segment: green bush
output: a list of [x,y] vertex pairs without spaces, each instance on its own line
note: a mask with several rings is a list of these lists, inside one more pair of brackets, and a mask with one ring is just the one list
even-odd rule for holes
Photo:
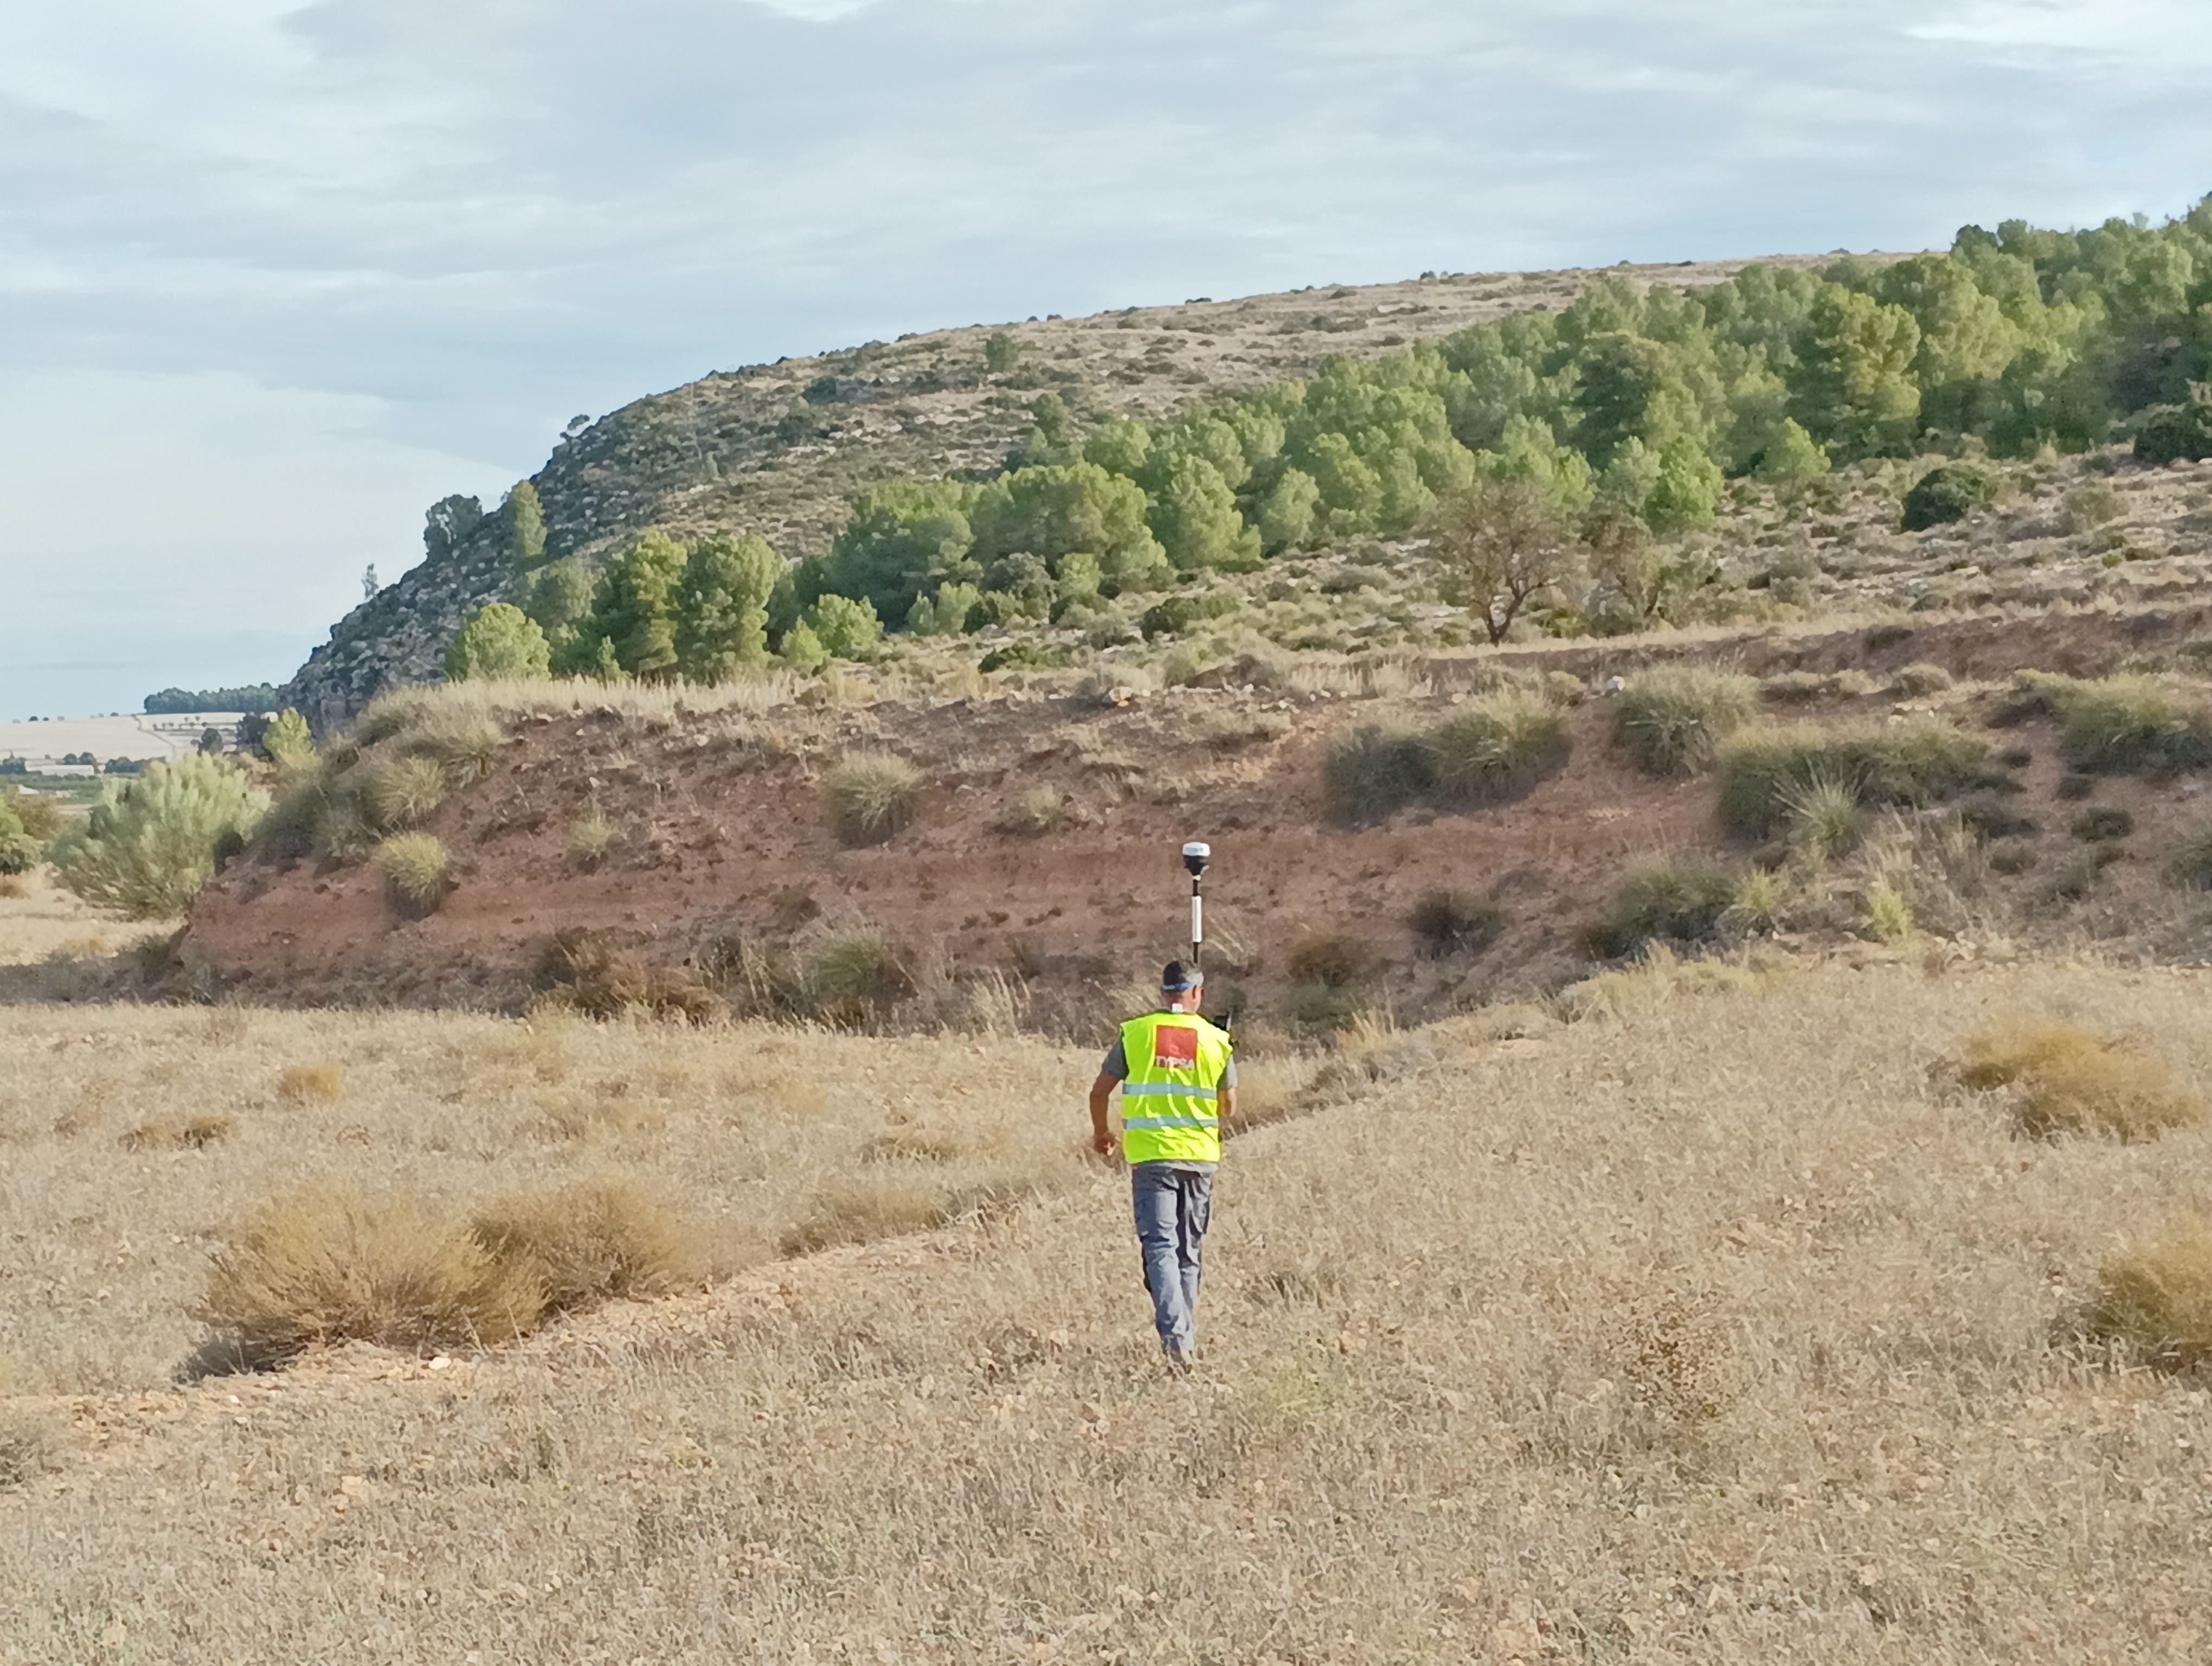
[[108,783],[91,812],[56,840],[49,854],[64,885],[83,899],[139,918],[168,917],[182,913],[213,873],[217,842],[249,836],[269,807],[269,794],[254,787],[241,769],[212,757],[197,754],[173,763],[153,764],[137,780]]
[[830,769],[823,783],[824,805],[830,824],[842,842],[856,847],[883,843],[911,824],[917,814],[925,777],[913,763],[889,754],[861,754],[846,759]]
[[1990,770],[1986,744],[1937,719],[1924,718],[1880,727],[1832,732],[1814,727],[1760,729],[1741,733],[1723,745],[1718,760],[1721,819],[1729,833],[1746,838],[1768,838],[1791,821],[1790,799],[1824,781],[1843,787],[1863,806],[1916,806],[1941,802],[1984,782]]
[[1729,875],[1716,867],[1693,859],[1660,856],[1639,864],[1626,875],[1602,917],[1585,933],[1586,947],[1606,958],[1626,957],[1654,939],[1693,943],[1715,936],[1723,915],[1736,900],[1737,885]]
[[1354,826],[1378,822],[1422,798],[1436,786],[1436,757],[1421,738],[1399,730],[1368,724],[1335,738],[1325,750],[1322,763],[1323,788],[1331,814],[1337,821]]
[[398,834],[383,841],[376,848],[375,863],[394,902],[409,909],[427,912],[434,909],[443,899],[448,887],[449,865],[446,848],[433,836],[417,832]]
[[2212,456],[2212,390],[2201,383],[2192,387],[2189,399],[2183,404],[2155,407],[2145,415],[2138,425],[2132,447],[2136,459],[2147,464],[2162,465],[2179,460],[2199,461]]
[[1468,701],[1446,717],[1426,737],[1435,787],[1441,796],[1459,804],[1477,804],[1524,791],[1564,765],[1571,748],[1564,716],[1548,697],[1518,684],[1508,684]]
[[1648,773],[1665,776],[1687,775],[1711,767],[1723,742],[1751,719],[1758,703],[1759,684],[1748,677],[1689,666],[1661,666],[1640,672],[1628,680],[1614,708],[1615,738]]
[[0,795],[0,875],[21,875],[39,865],[45,858],[45,842],[29,831],[17,807],[21,799],[13,792]]
[[270,721],[261,735],[260,746],[264,755],[276,763],[295,767],[313,761],[315,748],[310,727],[298,710],[288,708]]
[[1905,531],[1923,531],[1938,525],[1958,521],[1977,511],[1989,508],[1995,502],[1996,482],[1978,470],[1948,464],[1929,471],[1906,495],[1903,507],[1903,525]]

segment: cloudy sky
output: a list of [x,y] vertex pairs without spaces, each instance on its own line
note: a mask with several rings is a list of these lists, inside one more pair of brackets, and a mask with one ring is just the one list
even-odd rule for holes
[[1418,273],[1943,243],[1964,221],[2088,223],[2118,212],[2174,213],[2212,187],[2212,6],[2188,0],[11,0],[0,22],[0,719],[131,708],[155,686],[283,679],[357,596],[365,564],[390,578],[418,557],[421,510],[448,490],[495,494],[539,465],[563,422],[719,368],[933,326]]

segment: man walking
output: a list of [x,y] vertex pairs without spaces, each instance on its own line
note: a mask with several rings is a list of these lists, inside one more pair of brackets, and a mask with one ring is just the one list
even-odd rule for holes
[[1164,1009],[1126,1021],[1089,1093],[1094,1148],[1100,1156],[1112,1154],[1109,1101],[1117,1082],[1122,1091],[1121,1151],[1131,1170],[1134,1214],[1146,1286],[1153,1299],[1156,1324],[1168,1362],[1177,1372],[1188,1370],[1194,1350],[1194,1311],[1200,1287],[1202,1241],[1209,1222],[1212,1186],[1221,1149],[1219,1120],[1233,1112],[1236,1072],[1230,1036],[1200,1015],[1204,979],[1196,967],[1170,961],[1162,974]]

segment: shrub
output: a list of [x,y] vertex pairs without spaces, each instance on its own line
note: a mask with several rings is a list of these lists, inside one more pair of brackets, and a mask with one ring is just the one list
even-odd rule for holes
[[594,1018],[609,1019],[635,1014],[696,1023],[709,1023],[727,1016],[728,1004],[699,982],[688,970],[653,967],[614,947],[596,933],[576,927],[555,933],[539,958],[538,981],[568,1006]]
[[1856,787],[1844,781],[1817,776],[1785,790],[1784,800],[1791,841],[1808,860],[1818,865],[1845,854],[1858,844],[1865,816]]
[[2019,680],[2024,703],[2039,703],[2052,712],[2061,724],[2061,757],[2072,769],[2095,774],[2141,774],[2200,768],[2212,763],[2212,715],[2203,704],[2150,675],[2130,674],[2092,680],[2031,675]]
[[2192,386],[2189,400],[2180,404],[2157,406],[2144,415],[2138,423],[2132,447],[2135,457],[2146,464],[2162,465],[2179,460],[2199,461],[2212,456],[2212,394],[2202,385]]
[[830,824],[842,843],[857,848],[886,842],[915,820],[924,780],[921,772],[907,760],[888,754],[860,754],[845,759],[830,770],[823,783],[824,803]]
[[236,1128],[233,1118],[217,1114],[154,1118],[138,1125],[122,1136],[123,1146],[133,1151],[202,1149],[229,1138]]
[[1568,756],[1569,744],[1564,716],[1547,696],[1517,684],[1507,684],[1464,702],[1434,728],[1426,738],[1435,785],[1441,794],[1461,804],[1477,804],[1524,791],[1561,767]]
[[1753,868],[1742,876],[1728,906],[1717,921],[1723,930],[1733,936],[1746,937],[1771,933],[1782,925],[1789,901],[1789,885],[1784,876],[1778,871]]
[[473,1215],[470,1234],[495,1262],[533,1282],[548,1312],[568,1311],[617,1298],[634,1298],[667,1293],[699,1277],[701,1266],[691,1236],[676,1224],[663,1207],[626,1182],[584,1182],[506,1199]]
[[0,824],[11,819],[17,832],[34,842],[43,842],[50,841],[62,831],[65,821],[58,803],[46,795],[10,787],[0,790]]
[[1615,706],[1614,737],[1648,773],[1664,776],[1688,775],[1711,766],[1722,742],[1751,719],[1757,702],[1758,684],[1747,677],[1691,666],[1663,666],[1640,672],[1628,681]]
[[447,854],[442,843],[434,836],[424,833],[402,833],[384,840],[377,848],[374,861],[392,900],[404,909],[424,912],[434,911],[444,897],[449,883]]
[[228,836],[248,836],[269,806],[269,795],[255,788],[238,767],[207,755],[192,755],[172,763],[154,764],[137,781],[109,783],[88,816],[56,839],[49,854],[65,885],[87,901],[118,909],[134,918],[165,917],[182,913],[214,872],[216,843]]
[[1593,953],[1609,958],[1627,956],[1653,939],[1692,942],[1713,937],[1723,915],[1735,900],[1735,885],[1728,875],[1708,865],[1691,859],[1661,857],[1638,865],[1626,875],[1603,916],[1586,933],[1586,944]]
[[489,775],[507,743],[507,735],[498,723],[487,716],[459,717],[436,721],[409,736],[403,745],[410,756],[430,760],[439,767],[444,787],[469,786]]
[[1769,837],[1790,821],[1790,798],[1823,781],[1846,786],[1863,806],[1920,806],[1949,799],[1984,781],[1989,769],[1985,744],[1933,717],[1877,727],[1833,732],[1815,728],[1764,729],[1739,734],[1723,745],[1719,762],[1721,818],[1729,831],[1748,839]]
[[434,815],[447,793],[448,783],[445,769],[434,758],[419,755],[407,755],[382,760],[366,771],[358,788],[369,813],[371,824],[380,832],[396,832],[417,827]]
[[306,720],[296,709],[288,708],[269,722],[260,736],[260,747],[266,757],[281,765],[297,767],[313,761],[315,751],[312,732]]
[[1989,508],[1996,500],[1996,482],[1978,470],[1948,464],[1930,471],[1907,493],[1903,504],[1903,525],[1905,531],[1923,531],[1938,525],[1959,521],[1974,512]]
[[1316,930],[1299,939],[1287,957],[1286,970],[1295,982],[1340,990],[1364,983],[1371,978],[1380,964],[1380,957],[1370,941],[1347,928]]
[[1910,899],[1904,892],[1885,879],[1871,884],[1866,893],[1867,926],[1877,940],[1886,944],[1897,944],[1911,937],[1917,921]]
[[1353,826],[1379,822],[1423,797],[1436,783],[1434,755],[1419,737],[1371,724],[1361,727],[1334,739],[1325,751],[1322,762],[1323,787],[1331,814],[1338,821]]
[[2014,1094],[2017,1122],[2023,1133],[2039,1139],[2066,1134],[2100,1133],[2127,1140],[2150,1140],[2172,1128],[2194,1125],[2204,1119],[2208,1106],[2201,1091],[2178,1079],[2161,1060],[2115,1045],[2069,1025],[2040,1025],[1987,1031],[1969,1039],[1955,1069],[1962,1085],[1981,1091],[2009,1087]]
[[1905,698],[1919,698],[1947,690],[1954,686],[1954,680],[1949,672],[1942,666],[1930,663],[1921,662],[1905,666],[1894,674],[1889,684],[1889,691]]
[[2212,1222],[2195,1219],[2178,1225],[2154,1242],[2107,1260],[2100,1268],[2084,1316],[2083,1329],[2091,1339],[2130,1347],[2162,1367],[2187,1370],[2212,1361]]
[[2084,842],[2100,843],[2124,839],[2134,831],[2134,819],[2130,812],[2121,806],[2100,806],[2088,808],[2075,818],[2069,829],[2073,837]]
[[45,845],[28,833],[9,800],[0,798],[0,876],[18,876],[29,872],[45,860]]
[[898,947],[882,933],[866,927],[826,933],[813,944],[801,959],[800,977],[805,999],[817,1016],[834,1024],[856,1025],[868,1023],[914,993],[914,979]]
[[2062,531],[2070,535],[2085,534],[2118,518],[2121,509],[2118,493],[2108,480],[2094,479],[2081,482],[2065,494],[2058,520]]
[[2212,820],[2199,820],[2184,830],[2179,839],[2171,867],[2176,880],[2187,888],[2202,891],[2212,889]]
[[56,1439],[46,1422],[10,1412],[0,1417],[0,1493],[19,1487],[53,1467]]
[[523,1334],[537,1322],[544,1304],[543,1289],[531,1269],[498,1260],[460,1224],[428,1218],[405,1199],[373,1201],[343,1190],[308,1191],[266,1207],[218,1248],[197,1316],[228,1334],[244,1363],[256,1368],[282,1364],[315,1345],[352,1340],[411,1351],[496,1344]]
[[1497,902],[1462,891],[1438,890],[1427,892],[1414,906],[1408,921],[1414,935],[1430,958],[1442,958],[1459,954],[1479,952],[1496,941],[1504,929],[1504,911]]
[[1042,784],[1026,790],[1009,810],[1001,824],[1009,832],[1038,837],[1064,830],[1073,821],[1073,807],[1066,794],[1052,785]]
[[276,1091],[281,1101],[295,1105],[313,1102],[337,1103],[343,1093],[343,1071],[336,1066],[295,1066],[286,1067],[280,1075]]

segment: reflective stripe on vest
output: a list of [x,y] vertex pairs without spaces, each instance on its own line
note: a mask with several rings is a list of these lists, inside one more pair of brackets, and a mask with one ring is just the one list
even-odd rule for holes
[[1128,1073],[1123,1082],[1123,1153],[1129,1164],[1158,1161],[1218,1161],[1221,1143],[1215,1110],[1219,1085],[1233,1054],[1229,1036],[1196,1013],[1155,1012],[1129,1020],[1121,1026],[1121,1043]]

